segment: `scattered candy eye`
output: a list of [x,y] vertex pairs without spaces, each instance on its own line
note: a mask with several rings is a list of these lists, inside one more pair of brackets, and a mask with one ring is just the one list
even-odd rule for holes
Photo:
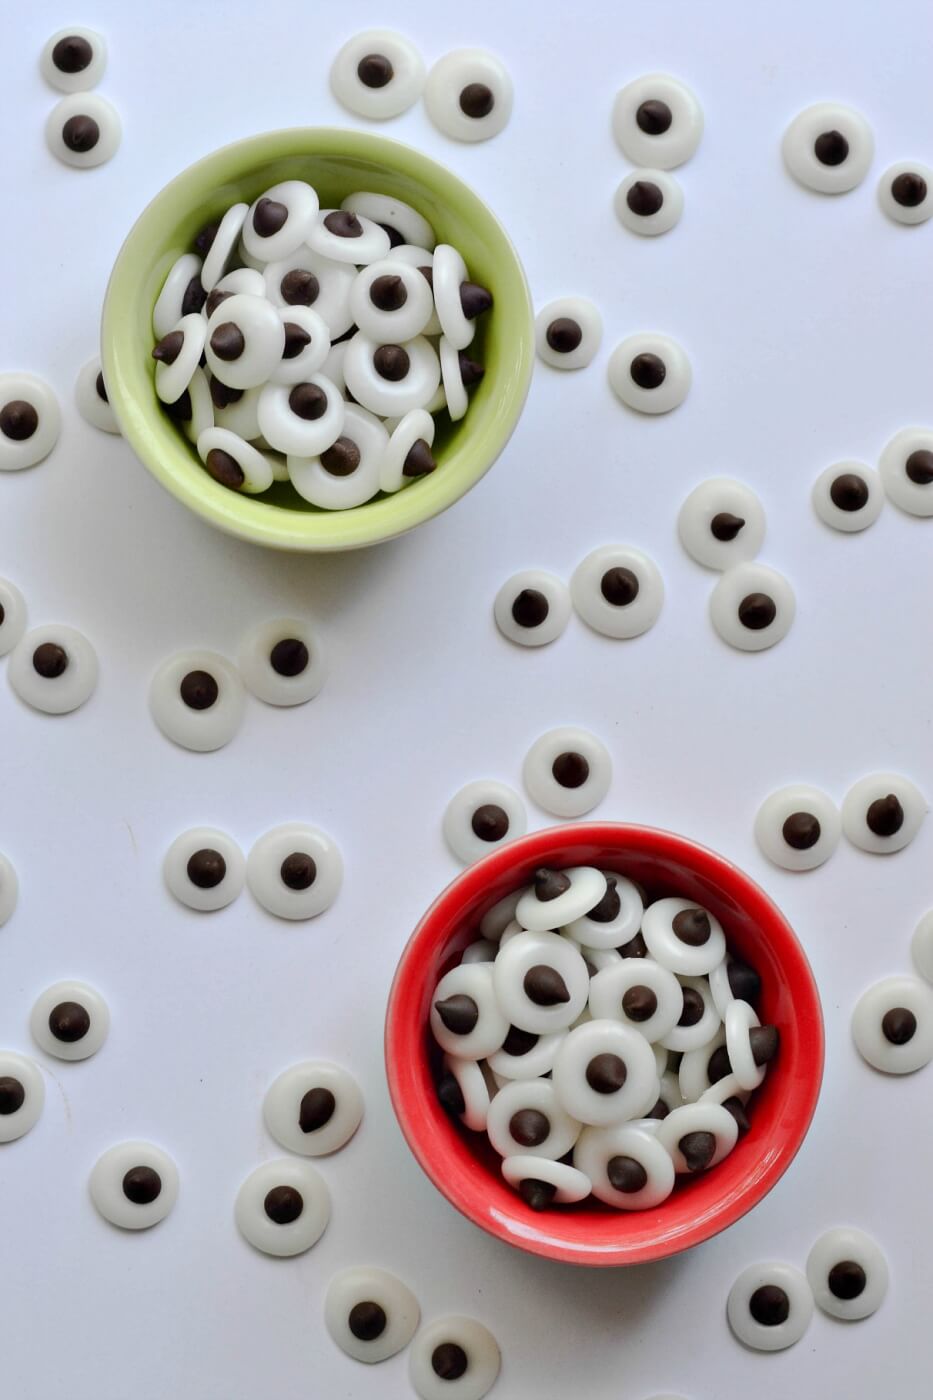
[[377,344],[402,344],[423,333],[434,313],[432,290],[420,269],[403,261],[394,259],[391,253],[388,257],[370,264],[359,273],[351,287],[349,306],[350,314],[361,333]]
[[664,74],[649,74],[631,82],[617,94],[612,111],[612,125],[615,138],[624,155],[635,165],[667,171],[678,167],[689,159],[697,149],[703,132],[703,114],[695,95],[681,82]]
[[[45,1095],[44,1082],[39,1068],[32,1060],[10,1051],[0,1051],[0,1144],[12,1142],[27,1134],[41,1116]],[[0,901],[2,901],[2,886],[0,886]]]
[[514,1080],[504,1084],[492,1100],[488,1111],[486,1129],[493,1147],[503,1157],[522,1155],[558,1160],[572,1149],[581,1131],[581,1123],[565,1111],[560,1102],[554,1085],[549,1079],[538,1078],[527,1080]]
[[[912,959],[917,972],[928,982],[933,983],[933,910],[929,910],[919,921],[913,935],[911,946]],[[2,904],[2,869],[0,869],[0,904]],[[0,906],[0,924],[3,920],[2,909]]]
[[570,1030],[556,1054],[552,1078],[559,1103],[571,1117],[585,1124],[604,1126],[644,1116],[658,1099],[659,1087],[654,1051],[645,1037],[637,1028],[609,1019],[593,1019]]
[[88,701],[96,686],[98,674],[97,657],[91,645],[83,635],[71,627],[55,624],[34,629],[24,635],[10,653],[8,665],[8,680],[13,690],[24,703],[41,712],[58,715],[74,711]]
[[549,303],[538,312],[535,323],[536,348],[539,358],[551,366],[559,369],[572,370],[583,368],[590,364],[600,347],[603,331],[602,319],[598,308],[588,299],[576,296],[558,298]]
[[198,453],[208,473],[220,486],[248,495],[259,494],[268,489],[275,478],[271,459],[257,448],[226,427],[211,427],[200,433],[196,444]]
[[332,1339],[345,1353],[354,1359],[369,1364],[385,1361],[406,1347],[414,1335],[420,1320],[420,1308],[412,1292],[394,1275],[374,1266],[358,1266],[343,1270],[329,1282],[324,1305],[325,1324]]
[[595,736],[580,728],[568,726],[549,731],[536,740],[526,756],[523,767],[523,779],[529,795],[542,809],[554,816],[579,817],[595,808],[607,795],[612,780],[612,763],[607,749]]
[[[674,974],[650,959],[624,959],[598,972],[591,980],[589,992],[589,1010],[595,1020],[614,1019],[642,1035],[647,1042],[659,1041],[676,1027],[683,1008],[683,994]],[[632,1112],[629,1117],[639,1116]]]
[[819,518],[831,528],[848,533],[861,531],[876,521],[882,509],[884,494],[881,481],[877,473],[860,463],[845,461],[830,466],[815,481],[812,497],[814,508]]
[[270,187],[250,205],[241,233],[243,248],[255,259],[262,263],[274,262],[291,256],[306,242],[319,208],[318,195],[311,185],[301,180],[288,180]]
[[256,406],[260,435],[277,451],[302,459],[317,458],[332,448],[342,434],[346,420],[346,404],[338,389],[323,373],[303,372],[296,381],[287,383],[269,382],[260,390]]
[[789,172],[798,183],[815,192],[826,194],[840,194],[855,188],[864,178],[870,166],[874,152],[874,141],[871,129],[863,117],[851,108],[831,102],[822,102],[805,109],[791,122],[784,135],[782,146],[783,159]]
[[340,209],[320,209],[308,237],[308,243],[312,251],[324,257],[341,263],[355,264],[358,268],[388,257],[391,247],[389,234],[381,226],[366,218]]
[[272,829],[259,838],[250,850],[247,861],[247,882],[255,899],[268,912],[285,919],[303,920],[315,917],[330,907],[339,893],[343,879],[343,861],[339,850],[330,836],[315,827],[299,823],[288,823]]
[[523,835],[527,825],[526,811],[520,797],[509,786],[493,780],[479,780],[468,784],[451,799],[443,817],[443,831],[446,842],[454,855],[466,864],[479,859],[505,841]]
[[681,346],[669,337],[658,333],[643,332],[633,335],[622,341],[613,351],[608,364],[608,378],[611,389],[624,404],[635,411],[648,414],[664,414],[678,407],[686,398],[692,382],[692,372],[690,362]]
[[855,783],[845,796],[842,806],[842,830],[849,841],[864,851],[875,854],[889,854],[901,850],[915,837],[928,810],[926,799],[915,785],[903,776],[887,773],[869,775]]
[[416,210],[400,199],[378,193],[362,191],[347,196],[341,203],[341,209],[369,219],[383,227],[389,235],[392,245],[392,257],[396,253],[398,246],[407,245],[432,252],[436,243],[436,236],[430,223]]
[[0,373],[0,471],[17,471],[37,464],[50,454],[58,440],[60,429],[60,412],[57,400],[51,388],[35,375],[19,372]]
[[75,92],[61,99],[51,111],[46,124],[46,140],[51,153],[63,163],[79,168],[95,167],[111,159],[119,148],[122,132],[120,117],[111,104],[97,94],[86,92]]
[[512,79],[500,59],[479,49],[462,49],[447,54],[435,63],[428,74],[424,90],[424,102],[428,117],[438,130],[452,139],[471,143],[490,139],[503,130],[510,118],[513,99]]
[[34,1004],[30,1018],[31,1034],[41,1049],[59,1059],[73,1061],[89,1058],[101,1048],[108,1034],[110,1021],[108,1008],[100,993],[83,982],[63,981],[46,988]]
[[127,1230],[148,1229],[162,1221],[175,1205],[178,1193],[178,1174],[176,1165],[164,1151],[150,1143],[132,1141],[119,1144],[106,1151],[98,1160],[91,1173],[89,1184],[92,1201],[101,1216],[112,1224]]
[[355,1079],[342,1067],[325,1061],[308,1061],[291,1066],[277,1077],[267,1090],[263,1106],[264,1123],[271,1136],[285,1149],[303,1156],[322,1156],[338,1151],[353,1137],[361,1122],[364,1108],[362,1095]]
[[698,563],[707,568],[723,571],[738,563],[750,560],[757,554],[765,537],[766,521],[763,509],[756,495],[743,483],[725,478],[713,478],[698,485],[684,501],[678,516],[678,533],[684,549]]
[[454,1392],[458,1400],[481,1400],[493,1386],[499,1374],[501,1362],[498,1345],[489,1330],[479,1322],[468,1317],[448,1316],[437,1320],[423,1328],[415,1337],[410,1355],[410,1375],[413,1388],[421,1400],[445,1400]]
[[878,982],[859,998],[852,1017],[852,1035],[859,1054],[874,1068],[888,1074],[912,1073],[928,1064],[933,1057],[933,989],[925,982],[911,976],[893,976]]
[[425,67],[419,52],[410,41],[394,32],[382,30],[370,30],[353,37],[340,49],[331,67],[330,81],[333,94],[341,104],[356,115],[372,120],[383,120],[399,115],[410,108],[421,96],[425,80]]
[[289,1257],[305,1252],[318,1241],[329,1223],[331,1208],[328,1188],[321,1174],[307,1162],[288,1157],[264,1163],[255,1169],[240,1186],[235,1205],[235,1221],[240,1232],[250,1245],[267,1254],[278,1257]]
[[15,869],[7,856],[0,852],[0,928],[7,922],[15,910],[18,898],[18,879]]
[[169,271],[153,309],[152,327],[158,341],[174,329],[183,316],[203,311],[207,295],[201,282],[202,260],[197,254],[188,252],[181,255]]
[[862,1320],[877,1311],[886,1296],[889,1275],[886,1259],[876,1242],[863,1231],[852,1227],[836,1227],[825,1232],[814,1244],[807,1258],[806,1273],[816,1303],[825,1312],[843,1321]]
[[195,241],[196,252],[203,258],[201,277],[203,290],[208,294],[213,290],[224,276],[236,249],[249,209],[248,204],[240,202],[227,209],[218,224],[207,224]]
[[618,186],[614,199],[614,208],[620,223],[630,231],[643,236],[656,236],[667,232],[679,222],[683,209],[683,193],[675,178],[661,169],[637,169],[629,174]]
[[266,703],[278,706],[291,706],[305,703],[316,696],[323,686],[327,673],[324,652],[319,637],[305,621],[293,618],[284,618],[261,623],[247,633],[240,645],[237,658],[239,669],[248,690]]
[[571,610],[570,595],[565,583],[554,574],[538,569],[528,569],[513,575],[499,589],[494,604],[494,617],[500,632],[509,640],[524,646],[541,646],[556,640],[564,631],[569,620]]
[[44,45],[40,58],[40,68],[44,79],[53,87],[64,93],[84,92],[96,86],[105,72],[107,57],[106,45],[102,36],[95,31],[81,26],[71,26],[55,32]]
[[570,589],[575,609],[587,625],[603,635],[617,639],[630,639],[642,634],[653,626],[660,614],[664,599],[663,580],[654,562],[640,550],[627,545],[607,545],[594,550],[577,567],[571,579]]
[[93,426],[108,433],[117,434],[121,431],[110,404],[103,378],[99,356],[95,356],[84,365],[78,375],[75,388],[75,401],[79,411],[84,419]]
[[736,1120],[721,1104],[700,1101],[695,1103],[687,1103],[671,1112],[661,1120],[656,1140],[670,1153],[676,1173],[693,1175],[717,1166],[734,1148],[738,1135]]
[[808,1328],[813,1312],[813,1298],[807,1279],[799,1269],[783,1263],[769,1262],[749,1266],[737,1277],[730,1290],[727,1303],[727,1316],[730,1328],[738,1340],[751,1349],[763,1351],[783,1350],[799,1341]]
[[356,404],[346,404],[343,431],[333,444],[318,456],[308,458],[289,455],[287,460],[289,479],[299,495],[320,508],[331,510],[351,508],[369,501],[379,490],[380,466],[390,435],[377,417]]
[[372,413],[387,416],[400,417],[414,409],[427,407],[440,384],[440,365],[437,353],[425,336],[417,336],[404,344],[378,344],[359,332],[349,343],[343,362],[343,370],[348,390],[362,407]]
[[502,1175],[533,1211],[542,1211],[552,1204],[571,1204],[584,1199],[591,1193],[591,1182],[580,1170],[568,1164],[526,1154],[517,1154],[503,1159],[501,1166]]
[[435,434],[435,421],[431,414],[424,409],[414,409],[400,418],[392,430],[388,443],[385,447],[379,469],[379,487],[383,492],[394,493],[409,482],[434,471],[438,466],[431,452]]
[[916,516],[927,517],[933,515],[933,430],[921,428],[909,428],[899,431],[884,448],[879,465],[880,473],[886,494],[899,509]]
[[772,647],[786,636],[794,620],[796,605],[793,591],[787,580],[775,570],[757,562],[746,562],[727,568],[710,594],[710,617],[714,628],[724,642],[738,650],[756,652]]
[[642,1210],[657,1206],[671,1194],[676,1181],[672,1157],[651,1132],[630,1123],[604,1127],[584,1127],[574,1148],[573,1163],[590,1180],[593,1195],[608,1205],[624,1210]]
[[834,852],[841,836],[842,824],[838,807],[824,792],[808,785],[794,784],[773,792],[762,804],[755,819],[754,830],[756,839],[762,851],[775,864],[792,871],[806,871],[822,865]]
[[718,920],[706,910],[682,898],[671,897],[656,901],[645,909],[641,931],[651,957],[678,976],[698,977],[708,974],[724,959],[726,951],[725,936]]
[[179,746],[198,752],[213,751],[227,744],[239,730],[245,708],[245,695],[243,683],[234,667],[223,656],[207,651],[188,651],[168,658],[155,673],[150,687],[149,702],[154,721],[164,735]]
[[245,860],[239,847],[231,837],[215,828],[199,827],[181,833],[167,850],[163,865],[164,879],[169,890],[179,902],[198,912],[211,912],[226,907],[240,895],[245,882]]
[[878,197],[881,209],[894,221],[908,226],[927,221],[933,214],[933,169],[921,162],[901,161],[889,167],[881,178],[878,188]]
[[7,655],[18,643],[24,634],[27,618],[25,600],[17,587],[6,579],[0,579],[0,657]]

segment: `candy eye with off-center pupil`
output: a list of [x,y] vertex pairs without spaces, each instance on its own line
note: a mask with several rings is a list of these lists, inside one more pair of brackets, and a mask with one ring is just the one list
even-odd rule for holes
[[303,1156],[327,1155],[342,1148],[356,1132],[363,1115],[363,1099],[357,1083],[349,1073],[341,1067],[324,1061],[309,1061],[292,1066],[277,1077],[266,1093],[263,1108],[264,1121],[269,1132],[283,1148]]
[[174,1161],[161,1149],[146,1142],[126,1142],[113,1147],[103,1154],[93,1168],[89,1183],[92,1200],[99,1213],[111,1223],[121,1228],[134,1230],[151,1228],[165,1218],[174,1206],[178,1193],[178,1173]]
[[921,162],[901,161],[886,170],[878,185],[878,199],[882,209],[894,222],[910,225],[924,222],[933,215],[933,169]]
[[157,725],[165,736],[182,747],[203,752],[215,750],[229,742],[240,727],[245,707],[245,694],[243,684],[235,668],[224,658],[214,652],[182,652],[164,662],[155,674],[150,689],[150,710]]
[[764,539],[766,527],[765,515],[757,496],[745,484],[726,478],[713,478],[698,485],[685,499],[678,515],[678,531],[681,543],[690,556],[706,568],[724,570],[739,562],[747,561],[756,555]]
[[501,132],[509,120],[513,97],[512,79],[500,60],[492,54],[476,49],[461,49],[445,55],[430,70],[425,84],[424,95],[425,107],[430,120],[442,133],[455,140],[473,142],[487,140]]
[[267,703],[279,706],[290,706],[304,703],[316,696],[324,684],[327,671],[323,648],[320,639],[307,623],[299,619],[285,618],[259,624],[245,636],[238,650],[238,666],[247,687],[256,696]]
[[330,907],[336,898],[342,883],[343,864],[340,852],[331,838],[318,828],[298,823],[289,823],[271,830],[258,839],[250,851],[247,862],[247,880],[253,896],[269,912],[285,919],[302,920],[314,917]]
[[933,430],[926,428],[907,428],[897,433],[886,445],[881,456],[879,468],[886,494],[899,509],[916,516],[927,517],[933,515]]
[[664,414],[678,407],[686,398],[692,382],[692,372],[689,359],[681,346],[668,336],[646,332],[631,336],[621,342],[613,351],[608,364],[608,380],[613,392],[629,408],[645,414]]
[[98,670],[96,654],[87,639],[74,629],[63,625],[52,625],[38,628],[22,636],[9,657],[8,676],[12,689],[26,704],[44,713],[57,715],[74,711],[88,700],[96,687]]
[[607,749],[595,736],[579,728],[568,726],[550,731],[535,741],[524,760],[523,779],[529,795],[544,810],[555,816],[570,817],[581,816],[599,804],[608,792],[612,776],[612,763]]
[[650,74],[631,82],[617,94],[612,113],[613,134],[624,154],[637,166],[669,170],[681,165],[695,152],[703,132],[703,114],[695,96],[684,84],[667,75]]
[[424,1327],[415,1336],[410,1355],[410,1375],[413,1388],[421,1400],[443,1400],[454,1393],[461,1400],[481,1400],[490,1390],[498,1377],[501,1363],[498,1345],[489,1330],[476,1320],[459,1315],[438,1319]]
[[727,1302],[727,1316],[730,1328],[738,1340],[752,1349],[764,1351],[782,1350],[797,1343],[807,1330],[813,1313],[813,1296],[807,1279],[800,1270],[784,1263],[764,1263],[750,1266],[741,1273],[732,1285]]
[[57,400],[50,387],[36,376],[26,373],[11,372],[0,374],[0,471],[15,471],[30,467],[43,460],[54,448],[60,432],[60,412]]
[[928,810],[927,801],[916,785],[902,775],[881,773],[868,776],[855,783],[844,798],[842,806],[842,829],[848,840],[864,851],[875,854],[890,854],[901,850],[915,837]]
[[655,236],[669,231],[680,219],[683,208],[683,193],[678,183],[670,174],[658,169],[638,169],[627,176],[618,187],[614,200],[615,212],[621,224],[630,231],[643,236]]
[[38,1121],[44,1105],[44,1082],[38,1066],[30,1059],[10,1051],[0,1051],[0,1144],[11,1142],[25,1135]]
[[408,1345],[414,1335],[420,1320],[420,1310],[416,1299],[409,1289],[393,1275],[384,1270],[370,1266],[361,1266],[343,1270],[330,1281],[325,1299],[324,1310],[325,1324],[334,1342],[353,1359],[370,1364],[384,1361]]
[[795,784],[772,793],[761,806],[755,819],[754,829],[757,842],[766,856],[777,865],[796,871],[810,870],[824,863],[837,847],[842,829],[841,818],[836,804],[823,792],[807,785]]
[[518,794],[504,784],[489,780],[480,780],[467,785],[452,798],[444,814],[443,830],[448,846],[458,859],[468,862],[478,859],[503,842],[524,834],[527,823],[525,808]]
[[783,158],[789,173],[803,186],[822,194],[837,194],[849,191],[861,182],[868,170],[874,153],[874,143],[871,130],[864,118],[852,109],[836,103],[818,103],[798,114],[786,130],[782,145]]
[[163,869],[166,885],[175,898],[192,909],[203,912],[218,910],[230,904],[241,893],[245,880],[245,860],[239,847],[227,834],[212,828],[200,827],[184,832],[176,838],[166,853]]
[[586,298],[573,296],[558,299],[547,304],[537,315],[535,323],[536,352],[544,362],[558,369],[579,369],[589,364],[597,353],[601,343],[603,330],[601,315],[595,305]]
[[710,617],[715,630],[726,643],[741,651],[762,651],[774,645],[785,637],[793,622],[796,606],[793,590],[787,580],[775,570],[754,562],[745,562],[726,569],[710,596]]
[[50,986],[39,997],[33,1007],[30,1019],[30,1029],[37,1044],[46,1052],[62,1060],[75,1061],[88,1058],[99,1050],[107,1037],[110,1022],[109,1011],[105,1001],[93,987],[81,982],[63,981]]
[[876,1069],[889,1074],[911,1073],[927,1065],[933,1057],[933,991],[927,983],[911,976],[895,976],[882,980],[863,994],[856,1006],[852,1018],[852,1034],[856,1047],[863,1058]]
[[514,575],[503,584],[497,593],[494,605],[494,617],[499,630],[509,640],[525,646],[541,646],[556,640],[565,629],[571,613],[570,595],[565,583],[555,575],[544,570],[530,569]]
[[338,101],[346,108],[357,115],[373,120],[383,120],[400,114],[412,106],[421,94],[424,85],[425,73],[423,60],[414,45],[406,38],[390,31],[370,30],[355,36],[342,47],[332,65],[330,75],[331,88]]
[[330,1219],[330,1196],[325,1181],[310,1163],[292,1158],[283,1158],[261,1164],[242,1184],[235,1202],[235,1221],[242,1235],[252,1246],[272,1256],[289,1257],[301,1253],[312,1247],[322,1235]]
[[852,1227],[839,1227],[826,1231],[814,1244],[807,1259],[806,1272],[817,1305],[832,1316],[845,1321],[861,1320],[873,1314],[881,1304],[887,1292],[889,1274],[886,1259],[876,1242],[863,1231]]
[[49,150],[63,163],[80,168],[88,168],[100,165],[114,156],[120,144],[122,128],[118,113],[110,103],[95,93],[75,92],[63,98],[52,110],[46,122],[45,134]]

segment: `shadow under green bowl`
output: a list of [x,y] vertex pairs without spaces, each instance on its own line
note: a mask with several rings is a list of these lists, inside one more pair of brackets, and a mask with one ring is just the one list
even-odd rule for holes
[[[499,456],[518,421],[529,387],[534,351],[531,304],[522,265],[501,224],[476,194],[444,167],[407,146],[367,133],[331,128],[295,128],[252,137],[224,147],[185,170],[151,201],[131,230],[116,260],[104,302],[101,355],[108,396],[126,440],[149,471],[184,504],[226,532],[274,548],[313,552],[356,548],[394,538],[445,510],[475,485]],[[485,377],[473,392],[466,418],[452,424],[445,412],[438,415],[434,451],[438,470],[399,491],[346,511],[324,512],[304,501],[288,483],[278,483],[260,498],[241,495],[219,485],[204,471],[195,449],[163,412],[154,390],[152,309],[168,270],[182,253],[191,249],[196,232],[236,201],[250,202],[271,184],[294,178],[308,180],[317,190],[323,207],[334,207],[356,189],[393,195],[412,205],[432,224],[439,242],[450,242],[462,253],[472,279],[491,289],[494,309],[480,320],[470,354],[485,364]]]

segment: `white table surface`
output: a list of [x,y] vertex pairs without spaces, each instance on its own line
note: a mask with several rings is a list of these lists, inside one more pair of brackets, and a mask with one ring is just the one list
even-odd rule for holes
[[[28,1011],[41,988],[67,975],[92,981],[109,999],[113,1030],[102,1054],[82,1066],[43,1060],[48,1104],[36,1131],[0,1154],[2,1393],[18,1400],[335,1400],[408,1395],[405,1354],[372,1371],[348,1361],[325,1336],[321,1303],[330,1274],[351,1262],[377,1262],[398,1272],[419,1295],[425,1317],[465,1310],[493,1326],[505,1359],[495,1396],[633,1400],[669,1389],[695,1400],[926,1394],[931,1361],[930,1074],[888,1082],[860,1063],[849,1041],[849,1012],[866,984],[909,966],[909,934],[933,898],[932,819],[911,848],[887,862],[843,846],[824,869],[800,878],[770,868],[752,842],[752,815],[767,792],[790,780],[814,781],[838,798],[869,770],[900,769],[933,793],[931,601],[933,526],[888,507],[865,537],[834,535],[811,514],[809,486],[825,465],[849,455],[873,463],[895,429],[931,418],[933,224],[906,230],[881,216],[874,185],[890,161],[933,157],[933,101],[925,4],[817,3],[502,4],[355,3],[56,4],[8,7],[0,56],[3,169],[1,368],[29,368],[49,378],[63,402],[63,439],[44,466],[0,481],[0,572],[20,583],[34,623],[59,620],[86,630],[101,656],[101,684],[91,703],[67,719],[37,716],[0,685],[0,843],[20,870],[21,905],[0,936],[0,1042],[29,1052]],[[71,401],[76,371],[95,348],[100,300],[120,240],[146,201],[179,169],[228,140],[281,125],[350,121],[331,98],[326,75],[337,45],[360,28],[389,23],[411,34],[430,60],[463,43],[500,51],[516,80],[514,119],[493,144],[459,147],[432,130],[420,105],[382,129],[449,163],[501,214],[524,259],[536,302],[579,291],[602,307],[606,338],[596,363],[576,376],[538,369],[522,423],[499,464],[466,501],[407,539],[350,557],[286,559],[225,538],[188,514],[139,467],[124,444],[85,425]],[[798,929],[822,987],[828,1039],[824,1093],[812,1131],[793,1169],[753,1215],[687,1257],[628,1272],[583,1271],[520,1255],[461,1220],[421,1175],[397,1131],[385,1092],[380,1050],[384,1001],[396,959],[418,915],[458,868],[440,840],[440,814],[456,787],[483,774],[518,784],[523,753],[541,730],[566,721],[590,726],[612,749],[616,777],[599,815],[667,826],[708,842],[760,878]],[[355,1141],[321,1167],[333,1191],[333,1222],[315,1250],[288,1262],[255,1254],[234,1230],[231,1205],[241,1178],[277,1150],[260,1125],[263,1090],[282,1067],[312,1054],[343,1061],[363,1083],[368,1113]],[[292,611],[317,618],[333,658],[328,686],[309,707],[285,713],[252,702],[237,740],[211,757],[176,750],[154,729],[145,704],[149,675],[168,652],[199,644],[231,654],[247,624]],[[210,919],[176,907],[161,884],[161,854],[182,828],[211,822],[248,844],[287,818],[321,823],[343,846],[348,877],[337,906],[317,922],[286,928],[243,899]],[[874,1320],[848,1327],[817,1314],[804,1341],[783,1355],[746,1353],[728,1334],[723,1307],[731,1280],[748,1262],[773,1256],[800,1263],[822,1229],[846,1221],[870,1230],[891,1259],[891,1294]],[[758,657],[728,650],[712,633],[705,608],[714,579],[682,554],[673,531],[678,504],[694,483],[719,472],[747,480],[768,510],[764,560],[787,573],[798,591],[798,620],[784,644]],[[508,646],[491,624],[491,597],[512,570],[540,564],[567,576],[586,551],[611,539],[636,543],[658,559],[669,593],[659,625],[638,642],[613,644],[576,623],[540,654]],[[703,145],[682,171],[685,217],[668,237],[641,241],[616,225],[610,197],[628,167],[609,135],[611,98],[625,80],[658,69],[690,81],[707,114]],[[60,167],[45,150],[42,125],[56,97],[38,78],[38,51],[52,30],[74,20],[100,27],[111,51],[101,90],[122,112],[125,138],[114,162],[87,174]],[[876,159],[862,188],[838,200],[808,195],[783,173],[779,137],[801,106],[833,97],[862,109],[876,133]],[[173,1216],[147,1235],[122,1234],[96,1217],[85,1188],[92,1162],[112,1142],[136,1135],[164,1144],[180,1164],[181,1195]],[[695,386],[684,408],[661,420],[633,416],[611,398],[604,371],[613,344],[641,328],[672,332],[691,354]]]

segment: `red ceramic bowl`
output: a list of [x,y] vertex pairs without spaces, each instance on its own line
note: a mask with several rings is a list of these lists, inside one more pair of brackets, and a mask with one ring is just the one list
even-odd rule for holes
[[[613,823],[581,823],[540,831],[505,845],[463,872],[428,910],[403,951],[390,994],[385,1031],[385,1052],[390,1095],[402,1131],[419,1164],[441,1193],[465,1216],[501,1240],[535,1254],[572,1263],[602,1266],[626,1265],[661,1259],[701,1243],[741,1218],[773,1188],[800,1149],[815,1110],[822,1077],[824,1044],[820,1001],[811,969],[792,928],[762,889],[720,855],[667,831]],[[435,985],[475,937],[480,916],[505,894],[529,880],[535,868],[585,865],[618,871],[644,885],[652,897],[678,894],[707,907],[722,923],[731,951],[757,968],[762,978],[761,1019],[780,1028],[780,1053],[749,1106],[750,1131],[722,1163],[705,1175],[678,1184],[672,1196],[655,1209],[626,1214],[593,1200],[536,1214],[502,1178],[499,1158],[483,1134],[472,1134],[451,1120],[438,1104],[434,1087],[439,1055],[429,1031],[429,1006]]]

